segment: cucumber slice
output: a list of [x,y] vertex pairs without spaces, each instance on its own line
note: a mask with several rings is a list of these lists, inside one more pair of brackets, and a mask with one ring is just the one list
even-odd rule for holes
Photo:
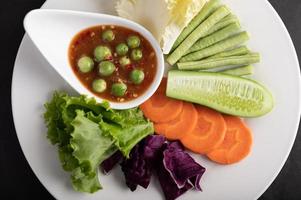
[[223,113],[243,117],[256,117],[261,116],[271,111],[274,105],[273,97],[269,91],[265,87],[254,81],[244,78],[219,73],[209,72],[203,72],[183,71],[175,70],[169,72],[166,95],[170,97],[200,104],[214,109]]

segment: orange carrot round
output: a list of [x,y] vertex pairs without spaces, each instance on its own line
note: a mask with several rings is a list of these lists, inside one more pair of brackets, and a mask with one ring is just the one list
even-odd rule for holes
[[180,139],[182,137],[186,134],[192,131],[195,127],[197,123],[198,114],[196,109],[193,104],[185,102],[183,102],[183,108],[181,113],[179,114],[177,118],[169,122],[165,123],[158,123],[154,125],[155,131],[157,134],[161,134],[165,136],[167,139],[174,140]]
[[164,78],[161,83],[158,89],[151,98],[147,100],[147,101],[140,105],[140,108],[146,117],[150,119],[152,121],[156,123],[163,123],[168,122],[173,120],[182,112],[183,106],[183,102],[179,100],[177,100],[170,98],[165,95],[167,80],[166,82],[166,78]]
[[188,149],[196,153],[205,154],[212,150],[222,143],[224,139],[226,130],[226,124],[222,115],[218,112],[212,109],[202,106],[195,106],[197,110],[198,114],[198,120],[197,124],[193,130],[185,134],[181,139],[182,144]]
[[252,135],[250,130],[246,125],[240,118],[232,116],[224,115],[224,119],[226,123],[227,127],[226,134],[224,140],[221,145],[218,146],[218,147],[207,154],[208,158],[209,158],[214,161],[221,164],[231,164],[236,163],[242,160],[243,159],[250,153],[252,145]]

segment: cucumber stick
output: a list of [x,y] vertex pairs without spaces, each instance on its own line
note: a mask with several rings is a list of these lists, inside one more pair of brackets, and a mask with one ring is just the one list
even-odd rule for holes
[[220,0],[209,0],[211,1],[207,2],[201,10],[191,21],[184,29],[180,34],[173,45],[172,49],[170,50],[172,51],[178,47],[190,33],[210,15],[214,11],[215,11],[220,4]]
[[240,47],[226,51],[216,54],[207,58],[207,59],[214,58],[228,57],[233,56],[238,56],[245,55],[251,53],[251,52],[246,46],[242,46]]
[[169,97],[183,100],[203,105],[214,109],[223,113],[243,117],[256,117],[261,116],[271,111],[274,105],[273,97],[269,91],[263,86],[252,80],[240,77],[228,75],[220,73],[204,72],[181,71],[175,70],[169,72],[166,95]]
[[247,32],[245,31],[218,42],[206,48],[202,49],[198,51],[193,52],[181,58],[180,61],[181,62],[195,61],[200,60],[207,57],[223,52],[232,48],[234,48],[239,45],[240,45],[248,40],[249,40],[249,36]]
[[241,76],[252,75],[254,70],[254,67],[252,65],[248,65],[246,66],[242,66],[229,69],[226,69],[218,71],[217,72],[230,75],[237,76]]
[[185,54],[185,55],[208,47],[229,37],[239,32],[240,28],[240,25],[237,23],[233,23],[222,29],[206,37],[202,38],[195,43]]
[[227,66],[232,66],[247,65],[260,62],[260,57],[259,53],[250,53],[245,55],[239,56],[222,57],[214,58],[210,58],[198,61],[187,62],[183,62],[177,63],[178,69],[183,70],[199,70],[210,69]]
[[196,41],[205,35],[207,31],[211,28],[219,21],[226,16],[230,14],[230,10],[226,7],[225,6],[221,6],[211,15],[202,23],[194,30],[193,30],[185,40],[168,56],[167,60],[170,65],[172,65],[176,63],[185,53]]
[[221,21],[217,23],[209,30],[207,32],[204,37],[205,37],[212,34],[213,33],[233,23],[241,24],[240,23],[237,17],[238,16],[236,16],[232,14],[227,15],[229,16],[224,17]]

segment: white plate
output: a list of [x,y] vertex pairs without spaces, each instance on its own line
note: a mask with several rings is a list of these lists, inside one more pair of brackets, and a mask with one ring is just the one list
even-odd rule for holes
[[[297,57],[293,45],[286,29],[279,17],[268,2],[264,0],[225,0],[225,3],[240,17],[242,25],[251,35],[249,46],[252,50],[260,52],[262,56],[262,62],[256,65],[254,78],[260,81],[271,90],[275,98],[276,104],[274,110],[264,117],[246,120],[253,131],[254,139],[253,152],[244,160],[238,164],[226,166],[215,164],[200,156],[194,156],[207,170],[202,180],[203,192],[190,191],[181,197],[181,199],[206,199],[213,200],[218,199],[245,200],[258,198],[267,188],[279,172],[287,158],[295,138],[300,115],[300,72]],[[100,175],[100,180],[105,189],[92,195],[78,193],[73,190],[69,181],[69,175],[62,170],[58,158],[56,148],[50,145],[46,138],[46,130],[42,116],[44,111],[43,105],[50,97],[53,90],[60,90],[73,91],[48,64],[29,39],[25,35],[19,50],[15,65],[12,86],[12,103],[14,120],[17,133],[23,152],[34,172],[42,183],[56,199],[98,199],[112,200],[121,198],[135,200],[146,199],[164,199],[157,181],[153,179],[152,183],[147,190],[140,188],[134,193],[130,192],[125,186],[123,177],[118,166],[109,176]],[[48,0],[43,7],[47,8],[68,9],[114,14],[114,1],[98,0]]]

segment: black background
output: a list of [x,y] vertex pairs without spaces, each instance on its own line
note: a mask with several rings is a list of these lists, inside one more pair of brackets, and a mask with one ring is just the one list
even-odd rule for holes
[[[14,62],[18,48],[24,33],[22,22],[24,17],[27,12],[35,8],[39,8],[44,2],[44,0],[2,0],[0,6],[0,88],[1,93],[0,110],[0,199],[54,199],[41,184],[32,171],[30,167],[25,159],[16,136],[12,118],[10,96],[11,79],[13,70]],[[273,183],[266,192],[262,195],[260,199],[268,200],[283,199],[293,200],[301,199],[301,155],[301,140],[300,129],[293,148],[293,149],[286,163],[281,172]],[[269,0],[281,17],[286,25],[294,42],[299,58],[301,58],[301,0]],[[254,15],[257,13],[254,10]]]

